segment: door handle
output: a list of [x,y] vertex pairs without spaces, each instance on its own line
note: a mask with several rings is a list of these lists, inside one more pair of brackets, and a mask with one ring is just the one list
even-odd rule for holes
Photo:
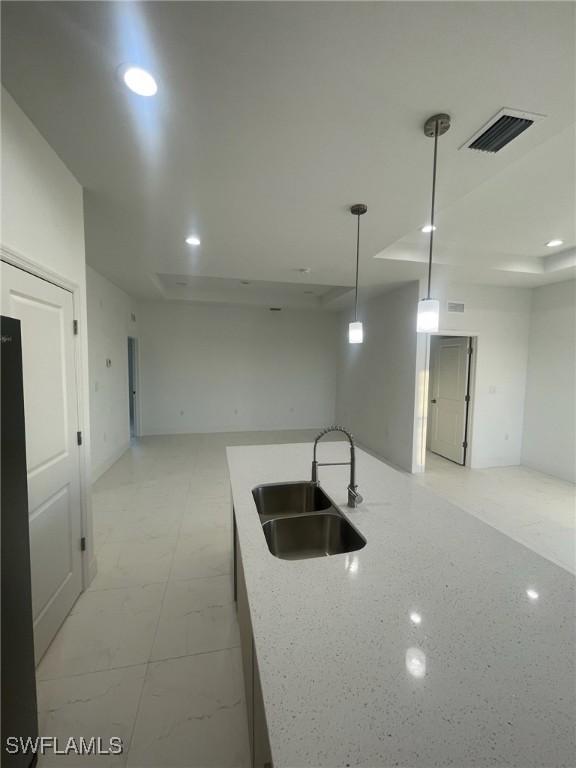
[[431,403],[436,404],[437,402],[437,400],[436,399],[432,399],[431,402]]

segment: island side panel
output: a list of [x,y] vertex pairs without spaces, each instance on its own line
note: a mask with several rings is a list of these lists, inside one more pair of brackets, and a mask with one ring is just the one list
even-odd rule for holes
[[247,593],[243,569],[241,552],[234,519],[234,581],[241,646],[248,729],[251,751],[251,760],[253,768],[272,768],[272,762],[257,660],[253,640]]

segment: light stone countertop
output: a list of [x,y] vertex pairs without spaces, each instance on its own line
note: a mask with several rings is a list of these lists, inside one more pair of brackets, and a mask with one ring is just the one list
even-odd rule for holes
[[[365,548],[352,553],[295,561],[278,559],[269,552],[250,490],[258,484],[310,479],[312,443],[300,444],[227,448],[231,485],[274,768],[343,768],[347,766],[422,768],[451,765],[457,768],[555,768],[576,766],[575,713],[575,579],[571,574],[426,489],[398,471],[357,449],[357,482],[364,501],[355,511],[346,506],[347,467],[320,467],[320,485],[367,540]],[[348,460],[347,442],[327,442],[319,444],[319,461]]]

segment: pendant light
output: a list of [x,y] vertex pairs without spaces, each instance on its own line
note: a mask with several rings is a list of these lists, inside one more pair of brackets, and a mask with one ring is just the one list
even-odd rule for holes
[[364,204],[355,204],[350,207],[350,212],[357,217],[357,237],[356,260],[355,298],[354,321],[349,323],[348,340],[350,344],[358,344],[363,343],[363,325],[361,321],[358,321],[357,313],[358,307],[358,288],[359,266],[359,253],[360,231],[360,216],[367,212],[367,206]]
[[430,333],[439,331],[439,301],[431,297],[431,280],[433,249],[433,243],[435,227],[435,205],[438,137],[447,132],[450,127],[450,116],[442,113],[429,117],[424,126],[424,134],[428,137],[434,137],[433,171],[431,211],[430,223],[425,229],[429,234],[429,248],[427,294],[425,299],[419,300],[417,318],[417,332]]

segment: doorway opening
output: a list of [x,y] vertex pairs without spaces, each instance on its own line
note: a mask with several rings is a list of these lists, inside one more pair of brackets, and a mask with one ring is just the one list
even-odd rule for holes
[[139,398],[138,365],[138,343],[136,338],[132,337],[128,337],[128,387],[129,409],[130,437],[132,440],[140,435],[139,423]]
[[427,425],[427,452],[461,466],[466,466],[470,456],[471,404],[473,393],[473,354],[476,340],[471,336],[440,335],[430,337],[429,384],[428,418]]

